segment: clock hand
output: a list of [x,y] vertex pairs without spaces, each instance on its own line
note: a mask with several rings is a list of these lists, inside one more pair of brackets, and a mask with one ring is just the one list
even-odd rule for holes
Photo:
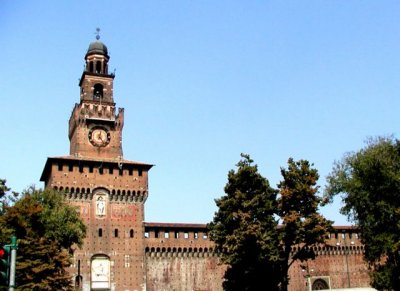
[[102,133],[100,132],[99,131],[97,136],[100,141],[103,142]]

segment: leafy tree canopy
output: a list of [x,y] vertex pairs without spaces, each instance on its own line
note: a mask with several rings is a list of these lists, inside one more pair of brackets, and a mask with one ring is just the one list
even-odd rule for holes
[[335,195],[340,194],[344,203],[341,212],[348,216],[349,220],[355,222],[360,228],[362,241],[365,246],[365,259],[374,267],[375,271],[372,276],[372,285],[379,290],[400,290],[399,256],[400,252],[400,141],[391,137],[379,137],[368,139],[365,147],[357,152],[345,154],[342,160],[335,162],[332,172],[329,174],[325,191],[326,199],[330,202]]
[[[296,162],[290,158],[288,162],[288,169],[280,169],[284,180],[278,184],[278,189],[272,188],[267,179],[260,174],[249,155],[242,154],[242,159],[238,162],[236,171],[232,170],[228,172],[228,181],[224,189],[227,194],[216,200],[217,211],[212,222],[208,224],[210,239],[214,241],[223,261],[228,267],[225,275],[224,290],[259,290],[260,286],[265,290],[286,290],[289,281],[288,272],[290,265],[296,260],[305,260],[315,257],[311,247],[315,244],[322,243],[332,222],[326,220],[317,212],[320,200],[316,195],[318,188],[316,184],[318,177],[317,170],[312,168],[308,162],[303,160]],[[292,256],[292,248],[295,244],[302,246],[296,254]],[[282,225],[278,225],[278,221],[282,221]],[[268,276],[269,280],[264,280]]]
[[4,208],[4,207],[13,203],[15,203],[19,197],[19,193],[12,191],[11,190],[6,184],[6,180],[4,179],[0,179],[0,205],[1,203],[0,211],[0,215]]
[[17,262],[16,269],[16,282],[19,290],[72,290],[70,277],[66,270],[70,265],[73,246],[81,246],[86,232],[86,228],[75,208],[65,203],[62,194],[51,189],[39,190],[31,187],[22,194],[22,198],[15,202],[12,206],[6,205],[0,218],[0,224],[1,228],[0,239],[2,243],[9,243],[11,235],[15,235],[18,240]]
[[[264,286],[264,290],[277,290],[279,269],[276,264],[279,258],[279,252],[276,244],[277,238],[276,230],[278,222],[274,215],[277,191],[270,187],[269,182],[258,173],[257,165],[254,165],[249,156],[242,154],[242,159],[237,165],[237,171],[231,170],[228,174],[228,181],[225,187],[226,195],[215,200],[219,209],[209,227],[209,235],[221,252],[222,261],[229,266],[225,275],[224,290],[258,290],[259,286]],[[264,280],[267,274],[271,280]]]
[[[317,195],[319,187],[317,183],[319,177],[318,172],[308,161],[304,160],[294,161],[291,157],[288,161],[288,169],[281,168],[281,174],[283,179],[278,185],[280,195],[278,199],[277,215],[281,218],[282,224],[279,230],[279,235],[282,266],[283,272],[282,277],[283,279],[282,290],[286,290],[289,282],[288,271],[291,265],[297,260],[304,261],[315,258],[315,254],[313,250],[313,246],[324,243],[326,239],[327,232],[331,230],[333,222],[326,219],[318,212],[322,199]],[[295,252],[293,246],[298,246],[297,250]]]

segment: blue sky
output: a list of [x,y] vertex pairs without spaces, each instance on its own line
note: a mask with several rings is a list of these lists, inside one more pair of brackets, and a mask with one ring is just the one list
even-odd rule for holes
[[[79,101],[78,81],[83,70],[84,56],[90,42],[95,41],[95,27],[101,27],[101,39],[108,47],[110,55],[110,70],[116,69],[114,96],[117,106],[125,108],[125,124],[123,136],[124,158],[147,162],[155,165],[150,172],[149,189],[145,220],[151,222],[181,222],[206,223],[212,220],[216,208],[214,199],[222,196],[228,173],[240,159],[240,153],[247,153],[255,160],[261,172],[274,188],[281,178],[279,169],[286,166],[288,158],[307,159],[320,171],[319,184],[322,188],[335,160],[341,159],[346,152],[360,150],[369,136],[398,135],[400,120],[400,57],[400,1],[307,1],[24,1],[2,0],[0,4],[0,35],[1,61],[0,80],[2,117],[1,121],[0,174],[14,190],[21,191],[32,184],[43,187],[39,179],[47,157],[69,154],[68,120],[75,103]],[[322,213],[338,225],[349,224],[339,213],[339,200],[322,209]]]

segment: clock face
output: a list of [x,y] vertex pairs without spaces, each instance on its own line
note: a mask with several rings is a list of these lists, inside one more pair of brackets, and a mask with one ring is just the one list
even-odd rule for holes
[[101,127],[92,127],[94,128],[90,129],[88,137],[90,142],[95,146],[103,147],[107,145],[110,141],[110,134],[105,128]]

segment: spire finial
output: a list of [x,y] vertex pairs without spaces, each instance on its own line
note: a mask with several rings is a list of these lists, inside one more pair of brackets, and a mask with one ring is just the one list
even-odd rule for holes
[[100,38],[99,31],[100,33],[100,28],[96,28],[96,40],[99,40]]

